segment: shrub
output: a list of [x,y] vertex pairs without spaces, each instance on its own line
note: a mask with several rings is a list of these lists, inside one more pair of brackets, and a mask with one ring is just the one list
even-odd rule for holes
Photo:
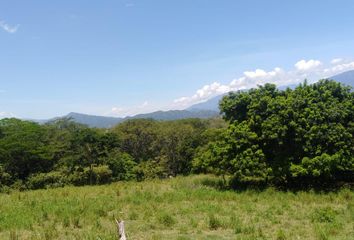
[[112,176],[112,172],[107,165],[101,165],[99,166],[94,166],[91,168],[86,168],[85,167],[84,172],[87,177],[86,177],[89,181],[90,184],[103,184],[111,182]]
[[47,173],[40,173],[33,175],[30,176],[27,181],[27,187],[30,189],[53,188],[51,187],[61,187],[65,185],[67,183],[66,178],[61,172],[51,172]]
[[83,169],[76,169],[68,175],[67,180],[70,183],[76,186],[80,186],[82,185],[89,184],[89,175],[84,172]]
[[150,160],[148,161],[142,162],[134,168],[134,171],[136,175],[137,180],[140,181],[147,179],[162,178],[168,177],[164,168],[158,161],[154,160]]
[[5,170],[0,164],[0,186],[5,185],[10,185],[11,181],[11,175],[9,173],[5,172]]
[[109,156],[107,162],[107,164],[112,171],[112,175],[115,180],[132,180],[136,178],[135,171],[134,173],[134,168],[137,164],[135,163],[133,158],[127,153],[122,153],[119,151],[113,151]]

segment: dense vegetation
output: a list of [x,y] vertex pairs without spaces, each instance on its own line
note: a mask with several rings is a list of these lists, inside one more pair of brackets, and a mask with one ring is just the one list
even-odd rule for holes
[[208,120],[192,119],[173,121],[158,121],[143,119],[126,121],[111,129],[94,129],[75,123],[69,119],[61,119],[42,125],[33,122],[14,119],[0,119],[0,189],[5,192],[11,188],[22,189],[33,189],[71,185],[99,184],[122,180],[140,180],[198,173],[213,173],[232,176],[233,183],[237,186],[250,185],[265,185],[272,184],[281,186],[304,185],[334,182],[348,182],[354,179],[354,93],[347,87],[333,81],[324,80],[312,85],[302,84],[293,90],[287,89],[283,91],[270,84],[246,91],[231,93],[221,101],[220,106],[224,119],[212,119]]
[[194,119],[173,121],[135,120],[130,120],[120,124],[111,129],[94,129],[74,123],[69,119],[62,119],[43,125],[32,122],[15,119],[2,119],[0,123],[0,185],[4,191],[9,187],[20,189],[33,189],[63,186],[69,184],[75,185],[100,184],[122,180],[141,180],[158,177],[163,178],[180,174],[187,174],[191,172],[194,150],[199,146],[205,144],[208,140],[205,135],[225,126],[223,119],[202,120]]
[[228,129],[219,136],[217,141],[210,142],[202,149],[194,162],[196,167],[201,171],[211,171],[222,174],[229,174],[233,176],[233,180],[236,185],[259,185],[302,186],[307,185],[320,186],[324,184],[354,181],[354,94],[350,89],[334,81],[324,80],[310,86],[305,82],[294,89],[278,90],[275,85],[269,84],[248,91],[231,93],[221,101],[220,108],[229,124]]
[[149,180],[140,183],[132,182],[120,182],[102,186],[68,187],[54,189],[19,192],[14,192],[10,194],[0,194],[0,239],[42,240],[69,239],[112,240],[117,239],[116,227],[114,223],[114,217],[121,218],[125,220],[128,239],[141,240],[158,240],[162,239],[179,240],[245,240],[257,239],[261,240],[272,239],[282,240],[291,239],[323,240],[327,239],[352,240],[354,232],[353,226],[354,216],[354,192],[347,189],[324,194],[310,191],[288,192],[275,190],[271,188],[264,191],[248,190],[240,192],[230,191],[220,191],[214,187],[218,185],[218,179],[211,176],[199,176],[178,177],[166,180]]

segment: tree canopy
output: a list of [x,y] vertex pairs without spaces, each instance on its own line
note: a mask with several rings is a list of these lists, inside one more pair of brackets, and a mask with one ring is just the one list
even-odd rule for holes
[[306,82],[293,89],[278,90],[275,85],[269,84],[247,91],[233,92],[223,98],[220,104],[220,108],[224,118],[229,124],[228,129],[223,133],[221,138],[209,144],[208,150],[199,156],[199,161],[207,170],[219,173],[232,175],[234,180],[238,184],[310,184],[314,183],[319,184],[331,181],[353,180],[354,168],[354,94],[350,88],[330,80],[322,80],[309,86]]
[[190,119],[171,121],[158,121],[147,119],[128,120],[110,129],[91,128],[75,123],[69,119],[59,119],[44,125],[12,118],[0,120],[0,191],[5,191],[10,188],[31,189],[72,185],[101,184],[113,181],[142,180],[152,178],[163,178],[194,173],[213,173],[232,177],[232,182],[237,186],[260,185],[297,186],[314,185],[320,186],[325,183],[354,182],[354,93],[350,88],[330,80],[322,80],[314,84],[309,85],[305,82],[294,89],[278,90],[275,85],[269,84],[245,91],[231,92],[220,101],[220,108],[223,119],[217,118],[207,120],[197,119]]

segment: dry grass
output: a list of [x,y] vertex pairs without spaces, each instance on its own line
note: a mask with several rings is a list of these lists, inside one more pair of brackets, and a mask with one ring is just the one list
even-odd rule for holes
[[72,187],[5,194],[0,194],[0,239],[116,239],[116,228],[113,220],[115,216],[125,220],[128,238],[133,240],[144,239],[176,239],[181,240],[186,239],[297,239],[354,239],[354,192],[349,190],[342,190],[338,193],[290,192],[280,192],[273,189],[268,189],[264,191],[246,191],[242,192],[222,191],[212,187],[213,183],[217,184],[217,178],[210,176],[194,176],[171,179],[141,182],[116,183],[104,186]]

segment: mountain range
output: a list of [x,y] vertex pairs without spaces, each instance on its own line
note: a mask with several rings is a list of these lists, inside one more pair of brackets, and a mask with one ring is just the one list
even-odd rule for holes
[[[223,96],[227,95],[227,93],[220,95],[216,96],[204,102],[199,103],[191,106],[184,110],[180,110],[158,111],[150,113],[136,115],[123,118],[100,116],[91,115],[72,112],[61,118],[70,118],[75,122],[87,125],[90,127],[105,128],[109,128],[113,126],[126,120],[133,119],[143,119],[166,120],[174,120],[190,118],[200,118],[205,119],[219,116],[219,110],[218,105]],[[349,86],[354,87],[354,70],[348,71],[332,77],[330,78]],[[39,120],[36,122],[45,123],[59,118],[55,118],[48,120]]]
[[114,126],[124,121],[131,119],[151,119],[164,121],[173,120],[192,118],[199,118],[203,119],[215,117],[219,115],[219,111],[203,110],[194,111],[180,110],[170,110],[168,111],[158,111],[150,113],[142,114],[122,118],[91,115],[79,113],[72,112],[62,117],[58,117],[48,120],[40,120],[35,122],[44,123],[49,122],[61,118],[69,118],[78,123],[84,124],[90,127],[105,128],[109,128]]

